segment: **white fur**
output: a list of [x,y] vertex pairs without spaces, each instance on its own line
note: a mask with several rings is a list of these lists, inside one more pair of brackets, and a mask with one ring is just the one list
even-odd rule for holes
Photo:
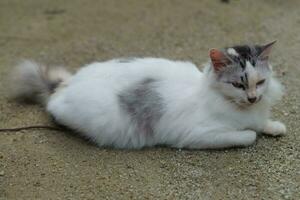
[[263,131],[266,134],[274,136],[277,136],[286,134],[286,128],[284,124],[278,121],[271,121],[269,120],[266,125]]
[[[78,131],[86,137],[94,141],[100,146],[112,146],[118,148],[139,148],[161,144],[179,148],[194,148],[198,149],[213,148],[221,148],[235,146],[246,146],[254,143],[256,139],[256,132],[264,130],[269,118],[270,107],[280,98],[282,91],[280,84],[272,77],[269,78],[262,100],[257,103],[246,108],[241,108],[225,99],[222,93],[214,85],[215,80],[210,64],[202,73],[193,63],[151,58],[145,58],[127,62],[119,62],[115,60],[99,63],[93,63],[84,67],[71,78],[66,86],[61,88],[51,96],[48,102],[47,109],[55,118],[58,122]],[[163,100],[163,114],[154,128],[153,134],[148,135],[140,132],[131,121],[130,117],[119,104],[118,94],[146,78],[158,80],[155,88]]]
[[238,54],[235,49],[231,48],[228,48],[227,52],[229,53],[227,54],[230,54],[234,56],[238,56]]

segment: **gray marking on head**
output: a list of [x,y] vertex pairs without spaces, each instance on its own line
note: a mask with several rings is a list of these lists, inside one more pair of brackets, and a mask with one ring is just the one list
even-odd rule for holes
[[155,89],[155,84],[156,80],[149,78],[144,80],[130,88],[118,95],[120,104],[123,109],[129,114],[131,118],[137,125],[138,131],[144,133],[148,135],[153,134],[155,125],[162,116],[163,105],[163,101],[159,93]]
[[244,77],[243,76],[239,77],[241,78],[241,82],[244,83]]
[[248,76],[247,72],[244,72],[244,78],[245,76],[244,81],[244,83],[243,81],[245,88],[249,88],[249,83]]
[[257,45],[252,46],[250,45],[242,45],[238,46],[235,46],[227,48],[226,49],[227,56],[231,59],[231,61],[237,64],[243,69],[247,68],[246,67],[246,62],[248,61],[255,67],[258,57],[262,52],[262,47]]

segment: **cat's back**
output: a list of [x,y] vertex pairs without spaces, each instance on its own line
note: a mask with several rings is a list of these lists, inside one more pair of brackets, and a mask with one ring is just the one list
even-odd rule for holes
[[145,79],[149,78],[154,79],[165,80],[176,79],[179,81],[187,78],[192,79],[198,77],[201,73],[198,69],[193,63],[182,61],[175,61],[166,59],[158,58],[124,58],[120,59],[116,59],[103,62],[96,62],[85,66],[72,78],[73,82],[91,80],[96,79],[100,81],[115,81],[127,83]]

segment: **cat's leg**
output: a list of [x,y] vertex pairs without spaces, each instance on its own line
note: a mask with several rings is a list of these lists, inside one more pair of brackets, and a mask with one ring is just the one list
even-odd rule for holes
[[286,128],[284,124],[278,121],[276,121],[268,120],[262,132],[265,134],[275,136],[285,135],[286,133]]
[[256,141],[256,132],[255,132],[251,130],[245,130],[244,131],[240,131],[218,132],[210,132],[199,135],[195,135],[189,138],[190,141],[185,141],[183,145],[183,147],[187,148],[196,149],[215,149],[222,148],[235,147],[239,147],[248,146],[252,144]]

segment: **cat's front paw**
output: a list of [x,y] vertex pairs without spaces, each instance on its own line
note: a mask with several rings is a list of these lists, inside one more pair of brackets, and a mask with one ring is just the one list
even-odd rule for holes
[[246,130],[242,132],[241,133],[239,136],[240,140],[240,144],[243,146],[248,146],[253,144],[256,140],[257,136],[256,132],[250,130]]
[[263,133],[274,136],[278,136],[285,135],[286,133],[286,126],[282,123],[278,121],[268,121],[263,131]]

